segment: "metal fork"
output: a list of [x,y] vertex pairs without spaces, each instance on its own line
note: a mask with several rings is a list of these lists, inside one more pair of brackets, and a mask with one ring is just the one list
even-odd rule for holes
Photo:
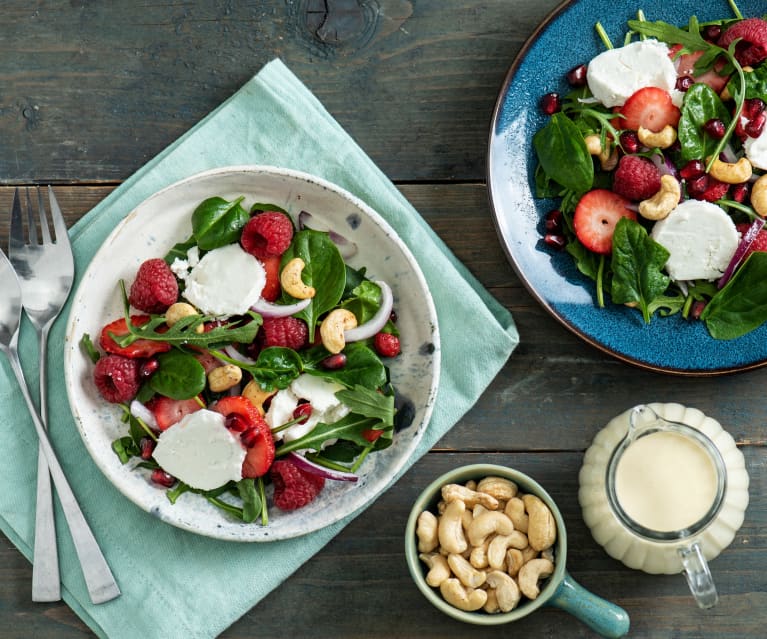
[[[49,197],[55,233],[55,242],[51,237],[42,196],[38,189],[38,210],[42,244],[38,243],[36,227],[28,191],[26,195],[27,205],[27,224],[29,241],[25,243],[19,192],[15,191],[12,209],[10,248],[17,271],[2,253],[3,262],[10,268],[0,276],[0,293],[10,302],[0,315],[0,348],[8,356],[23,392],[40,437],[40,454],[38,458],[38,486],[34,561],[33,566],[33,601],[54,601],[60,599],[59,576],[49,471],[53,476],[92,600],[96,604],[119,596],[119,589],[66,481],[45,434],[47,337],[49,329],[69,294],[74,273],[73,260],[65,225],[53,192],[49,186]],[[40,338],[40,416],[36,411],[28,392],[18,360],[17,345],[21,309],[16,307],[21,301]],[[56,468],[51,465],[52,457]]]
[[[11,212],[10,240],[8,256],[18,276],[22,292],[22,303],[27,315],[37,332],[39,343],[39,413],[43,422],[47,428],[47,385],[46,381],[47,341],[49,330],[70,293],[74,272],[73,257],[64,221],[50,186],[49,193],[56,241],[51,238],[42,193],[37,187],[37,207],[42,243],[39,242],[34,212],[28,189],[26,189],[26,211],[23,215],[18,187],[15,191]],[[44,454],[39,450],[38,457],[36,507],[32,589],[32,600],[36,602],[60,601],[60,581],[50,476]],[[27,232],[23,229],[26,218]]]

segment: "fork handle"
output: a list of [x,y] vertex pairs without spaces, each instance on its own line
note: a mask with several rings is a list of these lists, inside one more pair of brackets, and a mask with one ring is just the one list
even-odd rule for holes
[[9,351],[9,359],[32,418],[39,439],[39,443],[47,461],[72,538],[83,573],[91,601],[96,605],[113,599],[121,594],[118,586],[91,530],[80,508],[52,447],[40,417],[29,393],[16,349],[12,347]]

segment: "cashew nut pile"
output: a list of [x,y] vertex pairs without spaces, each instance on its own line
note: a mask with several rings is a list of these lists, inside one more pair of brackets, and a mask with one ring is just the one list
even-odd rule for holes
[[470,481],[466,485],[448,484],[442,487],[437,515],[427,510],[419,515],[416,528],[419,557],[429,569],[425,579],[429,585],[438,589],[448,603],[462,610],[495,613],[512,611],[524,597],[533,600],[540,594],[540,582],[554,572],[553,546],[556,540],[556,524],[552,512],[536,495],[519,493],[517,484],[504,478],[489,475],[478,482]]

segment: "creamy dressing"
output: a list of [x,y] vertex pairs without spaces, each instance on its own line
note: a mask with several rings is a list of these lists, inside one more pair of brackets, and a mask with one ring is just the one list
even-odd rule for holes
[[625,512],[635,521],[646,528],[661,532],[683,530],[703,518],[712,506],[717,495],[717,470],[707,451],[695,441],[678,433],[660,431],[638,438],[625,450],[618,463],[615,480],[615,488],[618,501]]

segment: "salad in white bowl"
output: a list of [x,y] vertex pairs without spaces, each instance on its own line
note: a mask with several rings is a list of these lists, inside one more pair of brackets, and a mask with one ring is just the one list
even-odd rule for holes
[[537,198],[559,198],[559,207],[546,213],[544,241],[552,250],[566,250],[581,273],[594,281],[598,306],[611,302],[635,307],[647,323],[656,315],[676,314],[704,322],[712,338],[726,340],[746,334],[767,321],[767,230],[762,229],[767,211],[767,112],[767,22],[762,17],[743,17],[733,4],[734,16],[701,24],[693,17],[683,27],[647,19],[640,11],[636,20],[629,21],[625,41],[613,44],[599,24],[595,25],[605,50],[590,60],[578,62],[567,74],[569,94],[550,93],[541,97],[540,108],[550,117],[532,138],[538,166],[535,177]]

